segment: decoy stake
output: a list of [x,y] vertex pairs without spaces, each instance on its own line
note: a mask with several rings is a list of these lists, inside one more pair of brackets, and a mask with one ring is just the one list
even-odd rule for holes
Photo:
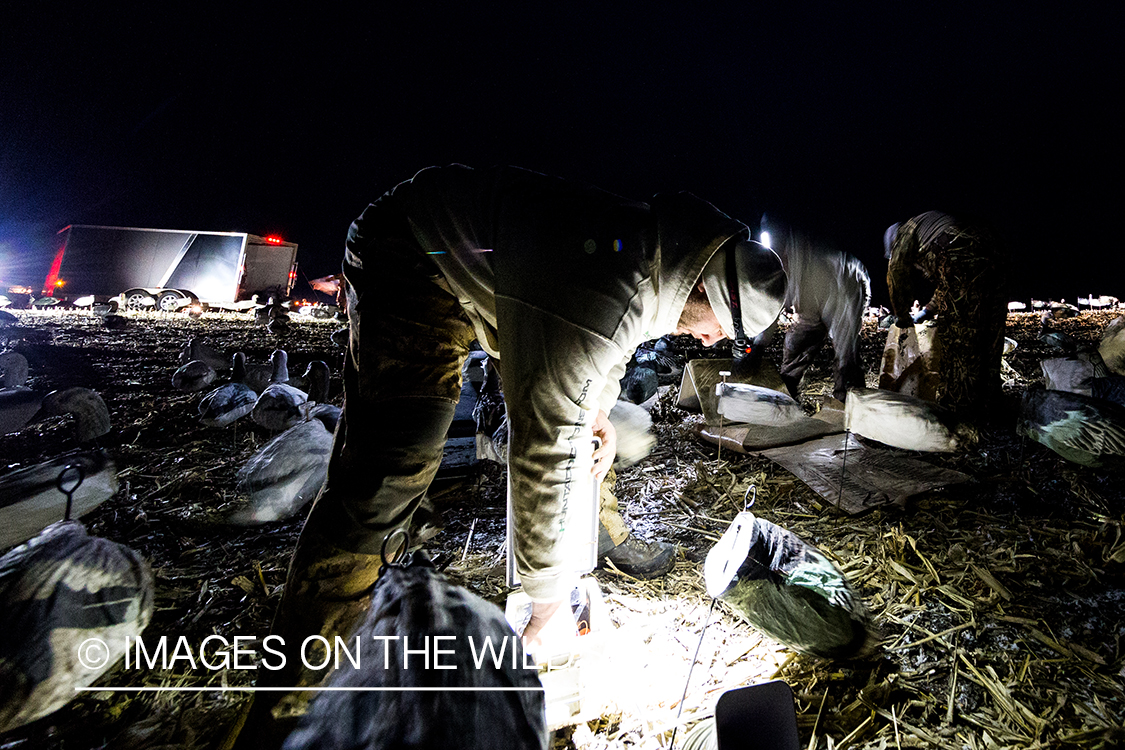
[[80,463],[66,465],[60,472],[56,482],[57,489],[67,497],[65,509],[64,521],[70,521],[73,502],[73,494],[81,485],[85,477],[85,469]]

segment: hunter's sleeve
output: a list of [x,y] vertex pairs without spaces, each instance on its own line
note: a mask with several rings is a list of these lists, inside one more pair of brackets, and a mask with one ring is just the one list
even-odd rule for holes
[[569,573],[575,566],[562,543],[567,511],[574,503],[589,502],[592,514],[597,512],[593,494],[592,425],[614,363],[624,360],[624,352],[610,340],[531,305],[497,295],[497,311],[502,355],[500,363],[510,428],[509,477],[514,514],[516,567],[525,591],[533,601],[554,601],[566,596]]

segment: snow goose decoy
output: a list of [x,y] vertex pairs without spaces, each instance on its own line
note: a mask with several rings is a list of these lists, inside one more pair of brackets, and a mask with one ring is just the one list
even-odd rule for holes
[[1044,445],[1067,460],[1093,468],[1125,468],[1125,409],[1111,402],[1079,394],[1056,390],[1034,389],[1024,393],[1017,425],[1018,432]]
[[253,364],[247,363],[245,376],[242,380],[256,393],[261,394],[274,380],[275,376],[279,369],[284,370],[285,376],[284,382],[288,382],[289,375],[288,368],[287,353],[282,349],[277,349],[271,353],[270,362],[265,364]]
[[853,388],[848,390],[848,397],[845,408],[845,425],[852,433],[904,450],[936,452],[956,452],[975,444],[979,436],[973,427],[957,420],[952,412],[934,403],[911,396],[885,390],[862,388]]
[[242,526],[262,524],[290,518],[315,497],[326,479],[333,440],[333,434],[341,411],[338,407],[322,404],[310,410],[310,418],[291,427],[272,439],[248,460],[238,473],[237,487],[249,497],[248,502],[228,516],[230,523]]
[[65,518],[67,498],[59,489],[60,475],[69,466],[78,466],[84,478],[71,494],[71,517],[76,518],[86,514],[114,495],[118,488],[115,464],[103,451],[83,451],[64,455],[36,465],[15,471],[0,477],[0,550],[27,541],[48,526]]
[[[499,608],[447,579],[418,551],[392,563],[386,558],[373,589],[370,605],[353,634],[364,640],[389,637],[389,660],[369,659],[358,669],[335,669],[325,678],[329,690],[316,695],[285,744],[285,748],[457,748],[461,750],[488,750],[500,746],[513,750],[538,750],[549,746],[544,696],[536,670],[522,668],[525,657],[522,644]],[[448,669],[403,669],[406,637],[422,633],[445,639],[471,639],[477,643],[511,643],[511,658],[486,660],[482,668],[475,668],[471,648],[449,649]],[[448,721],[427,721],[429,716],[447,716]],[[515,694],[498,691],[517,690]]]
[[721,383],[717,385],[719,414],[734,422],[781,427],[804,420],[806,416],[800,404],[789,395],[772,389],[746,383]]
[[237,351],[233,356],[231,381],[213,390],[204,397],[198,406],[201,422],[207,426],[223,427],[230,424],[251,412],[259,396],[243,381],[246,375],[245,354]]
[[27,360],[22,354],[12,351],[0,352],[0,389],[24,387],[28,378],[29,368]]
[[287,358],[283,350],[276,350],[272,357],[274,370],[272,382],[259,396],[251,413],[251,418],[255,423],[272,431],[280,431],[292,426],[305,418],[307,411],[306,403],[308,399],[307,393],[288,384]]

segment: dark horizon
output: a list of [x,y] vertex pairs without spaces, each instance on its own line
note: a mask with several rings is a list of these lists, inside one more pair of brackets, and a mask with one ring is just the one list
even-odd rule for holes
[[373,199],[425,166],[458,162],[479,166],[506,163],[574,179],[641,201],[667,191],[691,191],[753,227],[766,212],[858,256],[871,270],[876,303],[886,299],[881,241],[885,226],[929,209],[980,216],[992,224],[1013,250],[1010,297],[1066,297],[1122,293],[1107,270],[1117,268],[1113,220],[1122,157],[1114,48],[1121,12],[1110,5],[1069,9],[898,9],[882,14],[852,7],[742,9],[733,13],[524,10],[491,19],[466,8],[440,14],[427,10],[239,18],[81,8],[65,14],[19,8],[0,35],[0,272],[26,252],[25,228],[47,235],[75,223],[276,234],[299,244],[302,278],[336,272],[348,223]]

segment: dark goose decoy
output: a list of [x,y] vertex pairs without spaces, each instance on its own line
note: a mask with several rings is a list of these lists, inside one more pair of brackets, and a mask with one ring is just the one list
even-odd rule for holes
[[1091,382],[1091,395],[1096,399],[1103,399],[1114,403],[1125,408],[1125,376],[1113,374],[1103,377],[1096,377]]
[[179,367],[172,375],[172,386],[182,392],[198,392],[204,390],[214,382],[217,377],[217,372],[212,366],[201,360],[192,360]]
[[287,353],[282,349],[276,349],[271,353],[270,362],[265,364],[246,364],[246,374],[243,380],[251,389],[260,394],[273,382],[280,372],[285,372],[285,378],[280,382],[288,382],[289,377]]
[[39,418],[72,414],[75,418],[75,432],[78,442],[87,442],[108,433],[111,428],[109,413],[102,398],[95,392],[87,388],[74,387],[52,392],[43,397],[29,389],[22,388],[0,391],[0,434],[18,431],[30,422]]
[[[332,750],[388,748],[456,748],[460,750],[545,750],[549,745],[544,694],[536,668],[525,668],[523,646],[499,608],[447,579],[418,551],[401,563],[386,564],[375,583],[371,605],[354,635],[369,644],[373,638],[387,638],[389,659],[364,659],[357,668],[338,668],[327,677],[326,685],[337,689],[317,694],[282,750]],[[442,662],[450,668],[425,669],[420,659],[403,669],[405,650],[426,637],[444,640],[450,647]],[[497,655],[504,646],[503,658],[475,663],[470,641],[476,644],[492,643]]]
[[25,386],[28,378],[29,368],[27,360],[22,354],[12,351],[0,352],[0,390]]
[[328,365],[320,360],[314,360],[309,362],[304,373],[298,377],[290,374],[288,384],[297,388],[307,393],[309,402],[324,403],[328,398],[330,372]]
[[22,429],[39,410],[42,399],[40,395],[25,386],[28,374],[28,363],[24,356],[16,352],[2,352],[0,356],[0,370],[3,374],[0,378],[0,434],[5,434]]
[[179,363],[182,365],[192,361],[203,361],[218,373],[225,370],[231,365],[227,357],[199,337],[195,336],[189,338],[179,354]]
[[124,655],[130,640],[139,636],[151,619],[154,601],[153,575],[142,555],[118,543],[88,535],[82,523],[66,521],[51,525],[38,536],[0,558],[0,633],[0,661],[5,679],[0,680],[0,732],[6,732],[54,712],[77,697],[79,688],[91,686]]
[[1125,468],[1125,409],[1111,402],[1079,394],[1056,390],[1032,389],[1024,393],[1017,431],[1042,444],[1069,461],[1095,468]]

